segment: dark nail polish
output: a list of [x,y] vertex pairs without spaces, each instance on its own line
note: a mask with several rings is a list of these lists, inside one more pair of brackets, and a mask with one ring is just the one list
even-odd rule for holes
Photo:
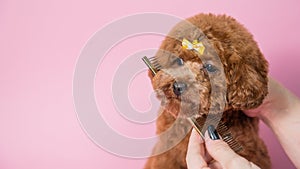
[[213,140],[216,140],[220,139],[220,138],[214,126],[213,125],[209,125],[208,128],[207,127],[209,137]]

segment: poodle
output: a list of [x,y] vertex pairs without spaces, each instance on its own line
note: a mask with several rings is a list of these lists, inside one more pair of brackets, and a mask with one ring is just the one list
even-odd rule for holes
[[[162,68],[155,74],[149,73],[153,88],[161,104],[157,121],[157,135],[159,135],[159,139],[153,150],[153,155],[148,160],[144,168],[147,169],[186,169],[186,155],[188,142],[191,130],[191,126],[186,119],[191,116],[197,116],[198,120],[206,118],[208,114],[220,116],[220,119],[226,126],[231,133],[234,140],[241,145],[242,150],[236,152],[240,155],[264,169],[270,169],[271,165],[266,146],[259,136],[258,132],[259,120],[257,117],[249,117],[244,114],[243,110],[253,109],[260,105],[268,92],[268,80],[267,76],[268,72],[268,63],[261,52],[256,42],[244,26],[239,23],[233,18],[225,15],[203,14],[198,14],[179,23],[172,29],[162,43],[159,50],[155,55],[156,63]],[[191,44],[199,46],[194,48],[186,47]],[[188,45],[183,43],[187,41]]]

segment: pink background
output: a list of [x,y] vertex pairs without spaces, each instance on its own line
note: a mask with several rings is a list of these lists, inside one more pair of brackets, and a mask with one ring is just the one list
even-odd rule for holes
[[[121,17],[135,13],[148,12],[159,12],[172,14],[183,18],[191,16],[200,12],[225,13],[234,17],[246,26],[254,35],[270,64],[270,74],[300,97],[299,62],[300,50],[299,46],[300,32],[299,11],[300,1],[296,0],[276,1],[262,1],[258,0],[244,1],[193,0],[187,1],[165,0],[161,1],[155,0],[148,1],[136,0],[125,1],[111,0],[105,2],[88,0],[84,1],[58,0],[47,1],[33,0],[22,1],[10,0],[0,0],[0,127],[0,169],[49,169],[58,168],[69,169],[124,168],[142,168],[146,159],[137,160],[115,156],[102,150],[89,139],[81,128],[74,109],[72,94],[72,81],[74,68],[81,49],[92,34],[111,21]],[[290,169],[294,168],[285,155],[269,129],[262,125],[261,134],[269,149],[272,159],[274,169]],[[131,88],[139,88],[141,84],[146,85],[145,93],[135,93],[133,89],[129,91],[129,95],[138,109],[144,110],[149,108],[149,102],[143,102],[145,94],[151,93],[150,83],[143,72],[133,82]],[[128,124],[120,119],[115,120],[110,118],[112,125],[117,129],[124,128],[122,132],[137,137],[144,137],[154,135],[154,124],[138,128],[135,124]],[[159,46],[159,41],[151,41],[145,43],[145,48]],[[97,74],[96,83],[99,83],[99,78],[106,79],[110,77],[111,73]],[[134,48],[128,48],[126,52],[131,53],[136,52]],[[119,64],[121,58],[126,56],[121,56],[114,61]],[[129,41],[125,43],[130,46],[134,44]],[[127,125],[121,128],[120,124]]]

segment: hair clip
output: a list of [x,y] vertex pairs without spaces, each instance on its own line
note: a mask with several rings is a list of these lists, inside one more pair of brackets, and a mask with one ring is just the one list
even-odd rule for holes
[[202,55],[204,53],[205,47],[202,42],[197,41],[199,40],[194,40],[191,42],[188,40],[184,38],[182,41],[182,47],[185,49],[191,50],[195,50],[196,51]]

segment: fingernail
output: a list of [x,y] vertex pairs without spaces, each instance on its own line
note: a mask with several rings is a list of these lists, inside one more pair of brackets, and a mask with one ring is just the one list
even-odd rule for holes
[[207,129],[209,137],[213,140],[217,140],[220,139],[220,138],[214,126],[213,125],[209,125]]

